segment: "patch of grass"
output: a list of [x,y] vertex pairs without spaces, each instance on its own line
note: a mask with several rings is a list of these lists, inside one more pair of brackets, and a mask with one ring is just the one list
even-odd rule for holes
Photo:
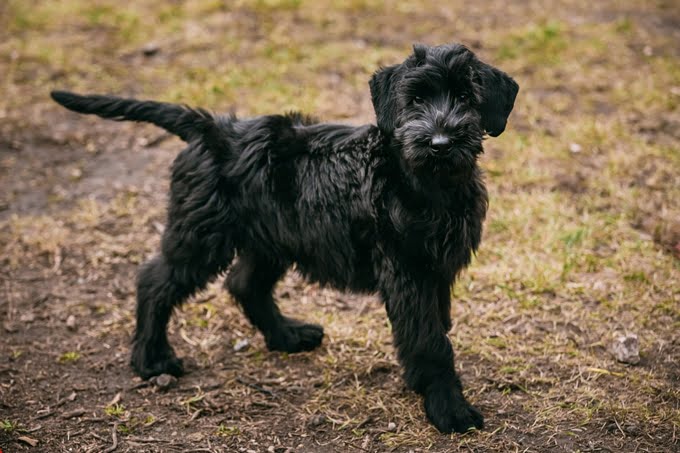
[[131,428],[125,423],[120,423],[122,424],[118,424],[117,429],[118,432],[124,435],[128,435],[132,433],[134,430]]
[[587,234],[587,230],[584,228],[579,228],[562,236],[561,239],[564,243],[567,248],[572,248],[577,246],[582,243],[584,238]]
[[77,361],[81,358],[81,354],[79,352],[73,351],[69,351],[60,355],[57,360],[58,362],[63,364],[68,363],[76,362]]
[[519,300],[519,306],[523,309],[532,309],[540,306],[541,302],[540,298],[533,296],[528,296],[530,297],[523,298]]
[[632,19],[628,17],[624,17],[616,21],[614,25],[616,31],[623,34],[627,35],[634,31],[635,25]]
[[242,434],[238,426],[220,424],[216,431],[216,435],[223,437],[236,437]]
[[125,409],[124,405],[116,403],[116,404],[108,406],[107,405],[104,409],[105,414],[111,417],[116,417],[116,418],[120,417],[125,414]]
[[629,273],[623,276],[624,280],[635,283],[645,284],[649,284],[650,282],[647,276],[644,272],[640,271]]
[[20,33],[29,30],[41,30],[49,22],[48,18],[41,14],[37,13],[35,9],[25,2],[20,0],[7,0],[7,12],[8,16],[6,16],[12,20],[7,21],[5,25],[10,32]]
[[526,61],[545,64],[558,64],[561,60],[561,55],[567,46],[567,39],[565,33],[565,26],[558,22],[547,22],[540,24],[532,24],[523,30],[519,31],[512,35],[507,39],[507,43],[502,45],[498,51],[497,56],[499,60],[505,60],[521,58]]
[[494,346],[495,348],[502,349],[506,349],[507,347],[507,343],[505,339],[500,337],[490,337],[485,340],[487,344]]
[[0,429],[6,433],[10,433],[14,432],[17,428],[18,427],[17,423],[7,419],[3,419],[5,420],[0,421]]
[[299,9],[302,4],[302,0],[251,0],[254,5],[256,9],[260,9],[272,11],[289,10],[295,10]]
[[142,420],[142,424],[145,426],[149,426],[155,423],[158,420],[152,415],[148,415]]

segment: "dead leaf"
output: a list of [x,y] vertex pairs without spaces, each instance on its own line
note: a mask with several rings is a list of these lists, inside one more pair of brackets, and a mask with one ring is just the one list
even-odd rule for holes
[[24,442],[24,443],[28,444],[33,447],[37,446],[39,444],[39,440],[26,436],[22,436],[18,438],[18,441]]

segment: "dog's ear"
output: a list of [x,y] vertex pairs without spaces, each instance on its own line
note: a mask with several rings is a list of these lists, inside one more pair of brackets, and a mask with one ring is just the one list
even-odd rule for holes
[[383,131],[389,134],[393,133],[396,127],[397,113],[397,102],[394,91],[394,86],[397,80],[401,65],[393,65],[379,70],[373,75],[369,83],[372,101],[376,115],[377,125]]
[[480,83],[482,87],[482,102],[480,108],[482,126],[489,135],[493,137],[497,137],[504,131],[508,117],[513,108],[515,99],[519,89],[519,85],[509,76],[504,72],[482,62],[480,62],[479,73]]

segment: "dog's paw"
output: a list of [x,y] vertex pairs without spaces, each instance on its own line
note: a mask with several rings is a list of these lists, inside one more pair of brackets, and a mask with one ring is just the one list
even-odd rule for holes
[[442,382],[433,384],[428,390],[425,395],[424,404],[427,417],[436,428],[443,433],[449,433],[453,432],[464,433],[471,429],[482,429],[484,425],[484,420],[482,414],[473,406],[468,403],[460,393],[452,384]]
[[163,374],[167,374],[178,377],[184,374],[184,368],[183,361],[175,356],[172,350],[166,351],[161,354],[150,354],[146,353],[141,349],[134,349],[131,357],[130,364],[136,374],[145,380]]
[[281,351],[291,353],[306,351],[310,351],[316,348],[321,344],[324,334],[324,330],[320,325],[314,324],[307,324],[290,318],[286,318],[279,330],[271,334],[266,340],[268,349],[272,351]]

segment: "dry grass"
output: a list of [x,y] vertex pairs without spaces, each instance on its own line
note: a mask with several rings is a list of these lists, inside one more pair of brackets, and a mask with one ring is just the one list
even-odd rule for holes
[[[67,0],[59,2],[10,0],[0,5],[0,87],[0,172],[5,190],[0,196],[0,239],[2,336],[0,340],[0,447],[10,452],[29,448],[20,435],[35,437],[46,451],[110,447],[114,426],[120,451],[252,450],[297,451],[673,451],[680,439],[680,264],[680,65],[677,45],[680,17],[672,2],[559,2],[547,9],[542,2],[417,2],[264,0],[229,2],[130,2]],[[414,41],[437,43],[462,40],[486,59],[515,76],[522,88],[506,134],[487,143],[483,161],[492,201],[481,252],[454,290],[452,339],[470,399],[486,413],[488,429],[467,435],[442,436],[426,423],[418,398],[402,387],[383,310],[374,298],[339,294],[289,277],[276,289],[284,311],[325,325],[328,335],[320,351],[296,355],[270,353],[217,283],[180,311],[171,324],[172,339],[182,356],[192,357],[191,373],[164,394],[136,382],[126,365],[133,312],[135,266],[155,251],[164,213],[165,169],[181,145],[148,127],[107,123],[65,113],[49,103],[46,92],[53,87],[124,94],[183,102],[246,115],[300,108],[329,120],[359,123],[373,120],[366,82],[376,66],[400,61]],[[637,367],[617,363],[607,351],[614,334],[629,331],[639,334],[643,359]],[[247,338],[250,348],[234,353],[232,345]],[[82,409],[82,414],[64,420],[61,415]],[[75,329],[65,326],[69,315],[77,319]]]

